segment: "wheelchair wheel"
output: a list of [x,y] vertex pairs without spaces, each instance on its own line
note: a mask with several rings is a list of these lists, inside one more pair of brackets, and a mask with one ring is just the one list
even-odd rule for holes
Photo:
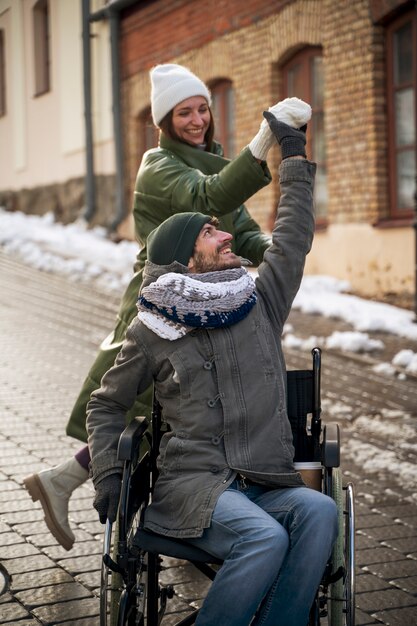
[[[338,535],[334,545],[331,558],[332,568],[332,575],[341,568],[345,571],[344,546],[344,519],[342,479],[340,467],[332,469],[331,492],[331,496],[334,500],[337,506],[338,518]],[[328,600],[328,622],[329,626],[344,626],[344,576],[340,576],[339,579],[329,585]]]
[[114,533],[111,522],[107,521],[104,536],[103,556],[101,570],[100,601],[100,626],[117,626],[118,605],[123,581],[120,574],[111,570],[106,555],[115,557],[115,553],[118,536],[118,529],[117,524]]
[[344,490],[342,483],[342,476],[340,468],[336,468],[332,471],[331,482],[331,494],[336,503],[338,512],[338,524],[339,530],[337,539],[333,548],[331,560],[332,566],[332,574],[343,571],[343,575],[329,585],[328,602],[328,626],[355,626],[355,565],[354,552],[355,548],[354,541],[354,499],[353,486],[350,482]]
[[147,554],[132,548],[134,536],[138,526],[141,515],[141,508],[130,517],[126,534],[126,541],[124,553],[125,580],[120,574],[113,572],[112,576],[115,583],[111,586],[110,599],[110,626],[145,626],[145,609],[147,600],[148,578],[148,569]]
[[346,605],[346,622],[347,626],[355,626],[355,533],[354,489],[352,483],[348,483],[346,487],[346,511],[345,534],[345,551],[346,573],[345,583]]

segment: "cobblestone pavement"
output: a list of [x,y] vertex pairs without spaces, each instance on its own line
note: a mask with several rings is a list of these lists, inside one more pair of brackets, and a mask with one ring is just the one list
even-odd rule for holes
[[[33,625],[98,626],[98,595],[102,529],[92,505],[93,490],[90,482],[78,488],[70,502],[70,518],[76,537],[74,548],[69,553],[58,545],[46,529],[40,504],[33,504],[22,484],[23,476],[71,457],[80,445],[64,435],[67,417],[99,344],[113,325],[119,299],[98,293],[88,286],[79,286],[63,278],[42,273],[21,264],[0,253],[1,384],[0,390],[0,561],[11,577],[10,590],[0,597],[0,624]],[[371,370],[375,361],[368,356],[349,356],[325,351],[323,358],[323,413],[326,420],[339,422],[343,430],[342,456],[344,479],[355,483],[357,518],[357,626],[383,624],[393,626],[417,626],[417,502],[415,493],[417,440],[417,377],[390,379]],[[202,601],[208,584],[185,563],[165,559],[161,582],[175,584],[176,596],[170,602],[163,626],[173,624],[178,612],[185,612]],[[349,326],[339,321],[304,315],[294,311],[289,318],[298,337],[327,336],[335,329],[348,330]],[[390,360],[399,349],[406,346],[417,352],[417,346],[386,335],[380,335],[386,347],[377,360]],[[286,350],[288,369],[310,367],[310,354]]]

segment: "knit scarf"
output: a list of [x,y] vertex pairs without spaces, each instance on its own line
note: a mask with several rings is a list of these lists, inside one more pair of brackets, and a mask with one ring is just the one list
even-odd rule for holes
[[172,341],[183,336],[195,328],[218,328],[232,325],[245,318],[256,302],[255,282],[243,267],[218,271],[199,274],[186,275],[170,272],[161,276],[147,287],[143,287],[137,303],[138,317],[148,328],[161,337]]

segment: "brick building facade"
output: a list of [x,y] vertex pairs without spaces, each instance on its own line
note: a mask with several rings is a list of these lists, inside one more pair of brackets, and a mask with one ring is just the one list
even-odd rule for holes
[[[321,174],[317,236],[307,266],[307,272],[327,274],[349,280],[355,290],[372,296],[390,292],[412,292],[414,288],[414,205],[412,185],[415,178],[416,123],[415,119],[416,69],[416,3],[397,0],[277,0],[266,3],[262,0],[207,0],[203,3],[196,0],[136,2],[121,13],[121,41],[122,102],[127,182],[127,195],[131,198],[140,157],[151,140],[146,130],[150,104],[149,69],[157,63],[176,62],[187,66],[212,87],[226,80],[233,90],[233,99],[228,109],[229,123],[233,124],[234,144],[237,151],[246,145],[257,131],[264,109],[289,94],[317,101],[319,115],[309,130],[314,159],[318,161]],[[279,193],[279,186],[275,182],[247,202],[248,209],[264,229],[270,228]],[[391,57],[402,60],[403,92],[389,85]],[[276,171],[279,155],[275,148],[269,162],[272,172]],[[395,137],[395,128],[406,137],[405,149]],[[304,68],[297,77],[293,59],[299,59]],[[389,103],[394,97],[394,107],[400,102],[401,108],[396,112]],[[318,73],[312,74],[312,58]]]

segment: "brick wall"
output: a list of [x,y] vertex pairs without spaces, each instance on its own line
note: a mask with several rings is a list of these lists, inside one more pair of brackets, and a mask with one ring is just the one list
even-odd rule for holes
[[[232,80],[235,92],[235,128],[237,149],[244,147],[258,130],[263,110],[283,97],[281,67],[296,52],[306,46],[321,46],[323,53],[325,130],[328,172],[328,227],[318,240],[322,251],[312,254],[313,271],[356,280],[358,287],[373,293],[400,283],[412,290],[411,236],[404,230],[407,260],[402,270],[400,254],[395,273],[390,267],[387,233],[382,237],[372,226],[388,216],[387,120],[386,116],[384,26],[385,19],[412,5],[404,0],[384,0],[383,4],[372,0],[284,0],[266,3],[260,0],[207,0],[203,3],[196,0],[156,1],[123,14],[121,48],[123,72],[122,96],[123,100],[129,195],[131,196],[141,155],[138,117],[150,104],[149,68],[158,63],[175,62],[188,66],[207,83],[223,77]],[[279,188],[276,181],[249,200],[247,206],[262,228],[268,229],[278,198]],[[360,243],[357,239],[357,232],[365,232],[375,251],[359,263],[355,249]],[[377,263],[381,269],[369,288],[365,283],[369,268]],[[278,150],[274,149],[267,161],[274,175],[279,161]],[[340,254],[340,240],[346,248]],[[333,266],[336,259],[340,259],[340,267]]]
[[[278,65],[292,52],[305,45],[319,45],[320,41],[322,2],[318,0],[299,0],[295,2],[279,2],[268,4],[269,15],[257,20],[253,15],[248,26],[233,29],[219,37],[211,37],[209,42],[199,47],[193,47],[178,55],[170,55],[170,50],[177,51],[176,34],[172,41],[167,33],[176,31],[176,23],[171,19],[166,26],[162,58],[153,55],[153,48],[149,49],[141,71],[135,72],[123,80],[123,99],[125,103],[125,138],[130,191],[133,186],[139,162],[140,150],[138,117],[149,104],[149,59],[153,59],[150,66],[157,62],[176,62],[188,66],[206,82],[221,77],[229,77],[233,82],[235,91],[236,141],[238,149],[244,147],[257,131],[262,118],[262,111],[281,97]],[[278,190],[276,185],[271,185],[246,203],[251,212],[263,227],[267,228],[269,217],[276,203]],[[140,27],[140,11],[137,16],[128,17],[123,27],[123,34],[129,33],[128,41],[136,40],[140,47],[144,26]],[[123,36],[123,58],[132,60],[134,54]],[[251,9],[254,15],[257,7],[267,13],[263,3],[258,0],[251,0]],[[270,161],[271,168],[277,167],[278,159],[277,149]],[[187,10],[202,4],[194,2],[185,2]],[[241,3],[232,1],[230,12],[241,7]],[[241,24],[246,13],[239,17],[235,17],[235,24]],[[160,48],[160,39],[156,37],[153,45],[156,50]],[[160,3],[156,1],[153,14],[158,15],[157,7]],[[220,12],[214,12],[213,3],[209,3],[214,16]],[[174,5],[185,5],[178,1]],[[194,41],[190,33],[189,40]],[[147,29],[151,28],[148,20]]]
[[274,0],[267,2],[263,0],[208,0],[202,2],[193,0],[160,0],[149,4],[143,8],[134,8],[125,12],[121,32],[122,39],[121,50],[123,78],[127,78],[158,63],[163,63],[175,56],[180,56],[189,50],[199,48],[227,34],[257,23],[266,17],[279,11],[293,0]]
[[387,196],[386,155],[387,146],[385,108],[383,93],[384,82],[382,29],[371,24],[367,2],[356,0],[335,3],[327,0],[322,23],[325,78],[325,115],[328,164],[329,219],[333,222],[375,222],[379,212],[384,215],[387,210],[386,200]]

